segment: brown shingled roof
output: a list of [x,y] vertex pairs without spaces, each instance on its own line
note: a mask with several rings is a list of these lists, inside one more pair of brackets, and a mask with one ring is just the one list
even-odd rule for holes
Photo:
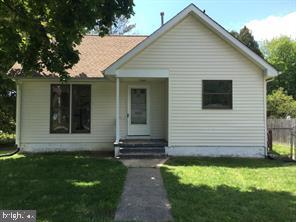
[[[145,36],[109,36],[101,37],[93,35],[88,35],[83,38],[81,43],[78,47],[80,54],[80,59],[78,63],[74,65],[72,69],[68,71],[71,77],[77,78],[98,78],[103,77],[102,71],[113,63],[122,56],[141,42],[147,37]],[[19,64],[16,64],[12,67],[11,72],[12,74],[16,75],[21,72],[21,68]],[[54,76],[47,72],[39,73],[33,75],[35,76],[44,76],[52,77]]]

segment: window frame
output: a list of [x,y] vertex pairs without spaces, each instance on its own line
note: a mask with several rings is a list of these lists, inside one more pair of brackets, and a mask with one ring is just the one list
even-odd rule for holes
[[[233,80],[225,79],[218,79],[220,80],[214,79],[205,79],[207,80],[202,80],[202,109],[209,110],[233,110]],[[231,82],[231,92],[229,93],[206,93],[204,92],[205,82],[207,81],[227,81]],[[204,94],[213,95],[229,95],[231,99],[229,107],[206,107],[204,103],[204,98],[206,95]]]
[[[92,123],[91,125],[92,109],[92,85],[90,84],[67,84],[54,83],[50,84],[50,104],[49,123],[49,133],[52,134],[91,134],[91,129]],[[73,85],[88,85],[90,88],[90,128],[89,132],[72,132],[72,101],[73,97],[72,88]],[[69,87],[69,128],[68,132],[56,132],[52,131],[52,124],[51,120],[53,108],[52,105],[52,86],[54,86],[55,85],[68,85]]]

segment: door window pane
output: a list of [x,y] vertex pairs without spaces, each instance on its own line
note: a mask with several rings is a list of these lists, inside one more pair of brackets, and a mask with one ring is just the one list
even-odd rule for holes
[[51,104],[50,125],[50,132],[53,133],[69,133],[69,127],[70,105],[70,87],[69,85],[65,85],[55,84],[56,85],[51,85]]
[[72,133],[89,133],[90,131],[91,111],[90,112],[91,106],[91,86],[89,85],[72,85],[72,116],[71,129]]
[[145,89],[131,89],[131,124],[146,124],[147,122],[147,90]]

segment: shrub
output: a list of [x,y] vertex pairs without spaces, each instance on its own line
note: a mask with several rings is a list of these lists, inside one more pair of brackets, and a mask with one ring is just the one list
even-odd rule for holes
[[273,91],[272,94],[267,96],[267,107],[268,115],[269,117],[278,118],[286,118],[289,116],[292,118],[296,118],[296,100],[294,100],[292,96],[287,95],[283,88],[279,88],[279,89]]
[[15,143],[15,134],[12,134],[0,132],[0,145],[14,145]]

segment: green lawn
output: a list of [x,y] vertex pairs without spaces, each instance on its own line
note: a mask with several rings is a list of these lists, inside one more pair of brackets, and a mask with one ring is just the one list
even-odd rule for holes
[[100,159],[83,154],[63,154],[23,155],[19,154],[9,158],[0,158],[0,209],[36,209],[38,221],[56,222],[95,221],[112,221],[122,190],[125,177],[127,170],[121,163],[115,160]]
[[286,144],[275,143],[274,145],[273,143],[273,153],[276,154],[280,155],[281,156],[287,157],[291,155],[291,153],[290,146]]
[[282,162],[274,160],[257,159],[221,158],[175,158],[168,161],[161,169],[164,181],[172,207],[172,211],[175,221],[215,221],[219,222],[228,221],[244,221],[248,222],[253,221],[264,221],[268,222],[273,221],[296,221],[296,164],[289,162]]

